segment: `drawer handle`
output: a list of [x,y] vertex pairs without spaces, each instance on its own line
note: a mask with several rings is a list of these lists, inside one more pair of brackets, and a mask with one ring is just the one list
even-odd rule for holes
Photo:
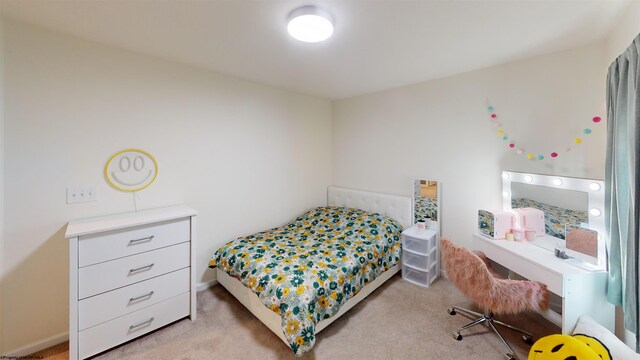
[[129,243],[129,245],[135,245],[140,243],[149,241],[153,240],[154,236],[155,235],[151,235],[151,236],[143,238],[130,240]]
[[129,272],[130,273],[138,272],[139,271],[151,269],[154,265],[154,263],[151,264],[137,268],[133,269],[130,269]]
[[130,298],[129,302],[134,302],[144,298],[151,297],[154,293],[154,291],[152,291],[148,293],[147,294],[136,297],[134,297]]
[[141,323],[134,325],[130,325],[129,330],[134,330],[140,327],[151,324],[152,321],[154,321],[154,317],[151,317],[150,319]]

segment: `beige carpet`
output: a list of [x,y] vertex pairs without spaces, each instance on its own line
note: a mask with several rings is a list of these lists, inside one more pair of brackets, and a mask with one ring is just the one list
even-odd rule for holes
[[[429,288],[423,288],[402,280],[399,273],[363,301],[319,334],[314,349],[298,359],[502,359],[506,350],[500,341],[484,327],[477,327],[460,342],[453,339],[451,332],[470,321],[462,315],[450,316],[445,309],[452,304],[468,307],[473,306],[455,286],[441,277]],[[114,359],[296,359],[289,348],[238,302],[222,286],[215,286],[198,294],[198,318],[195,322],[185,319],[97,356],[99,360]],[[559,329],[538,315],[520,315],[500,318],[513,325],[525,328],[534,333],[534,339],[553,333],[558,333]],[[518,335],[505,329],[503,333],[516,351],[518,358],[526,360],[529,347],[520,340]],[[37,353],[47,359],[64,359],[68,358],[67,343]]]

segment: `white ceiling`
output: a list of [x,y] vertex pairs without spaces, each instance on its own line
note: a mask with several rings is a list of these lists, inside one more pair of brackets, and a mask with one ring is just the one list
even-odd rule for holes
[[[447,76],[507,62],[588,44],[601,39],[610,31],[629,4],[629,0],[615,1],[524,1],[520,0],[490,1],[412,1],[392,0],[288,1],[266,0],[253,1],[233,0],[224,1],[156,0],[84,0],[68,1],[46,0],[0,0],[0,12],[3,16],[83,38],[211,70],[236,77],[293,91],[333,99],[343,98]],[[293,8],[311,3],[322,5],[335,15],[335,31],[333,37],[324,43],[306,44],[290,38],[286,32],[286,17]]]

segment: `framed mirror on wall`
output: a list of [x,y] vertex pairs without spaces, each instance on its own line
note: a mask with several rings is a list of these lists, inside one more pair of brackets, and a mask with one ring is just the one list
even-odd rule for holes
[[413,214],[414,224],[424,220],[425,227],[440,232],[440,223],[441,213],[440,209],[441,189],[441,183],[437,181],[425,179],[415,179],[413,183]]
[[591,265],[593,269],[606,270],[606,237],[604,221],[604,182],[599,180],[502,171],[503,185],[503,209],[511,209],[532,208],[540,210],[544,213],[545,234],[538,234],[532,243],[553,252],[562,257],[564,251],[567,256]]

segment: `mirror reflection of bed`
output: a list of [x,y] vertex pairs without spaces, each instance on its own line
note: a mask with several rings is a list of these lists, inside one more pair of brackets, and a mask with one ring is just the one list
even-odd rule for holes
[[588,226],[588,198],[587,194],[583,192],[521,183],[512,183],[511,188],[511,208],[535,208],[541,210],[545,213],[545,230],[547,234],[563,240],[565,239],[565,225],[572,225],[586,227]]
[[420,179],[414,181],[414,222],[423,221],[428,223],[429,227],[433,227],[438,220],[438,184],[436,181],[424,180]]

